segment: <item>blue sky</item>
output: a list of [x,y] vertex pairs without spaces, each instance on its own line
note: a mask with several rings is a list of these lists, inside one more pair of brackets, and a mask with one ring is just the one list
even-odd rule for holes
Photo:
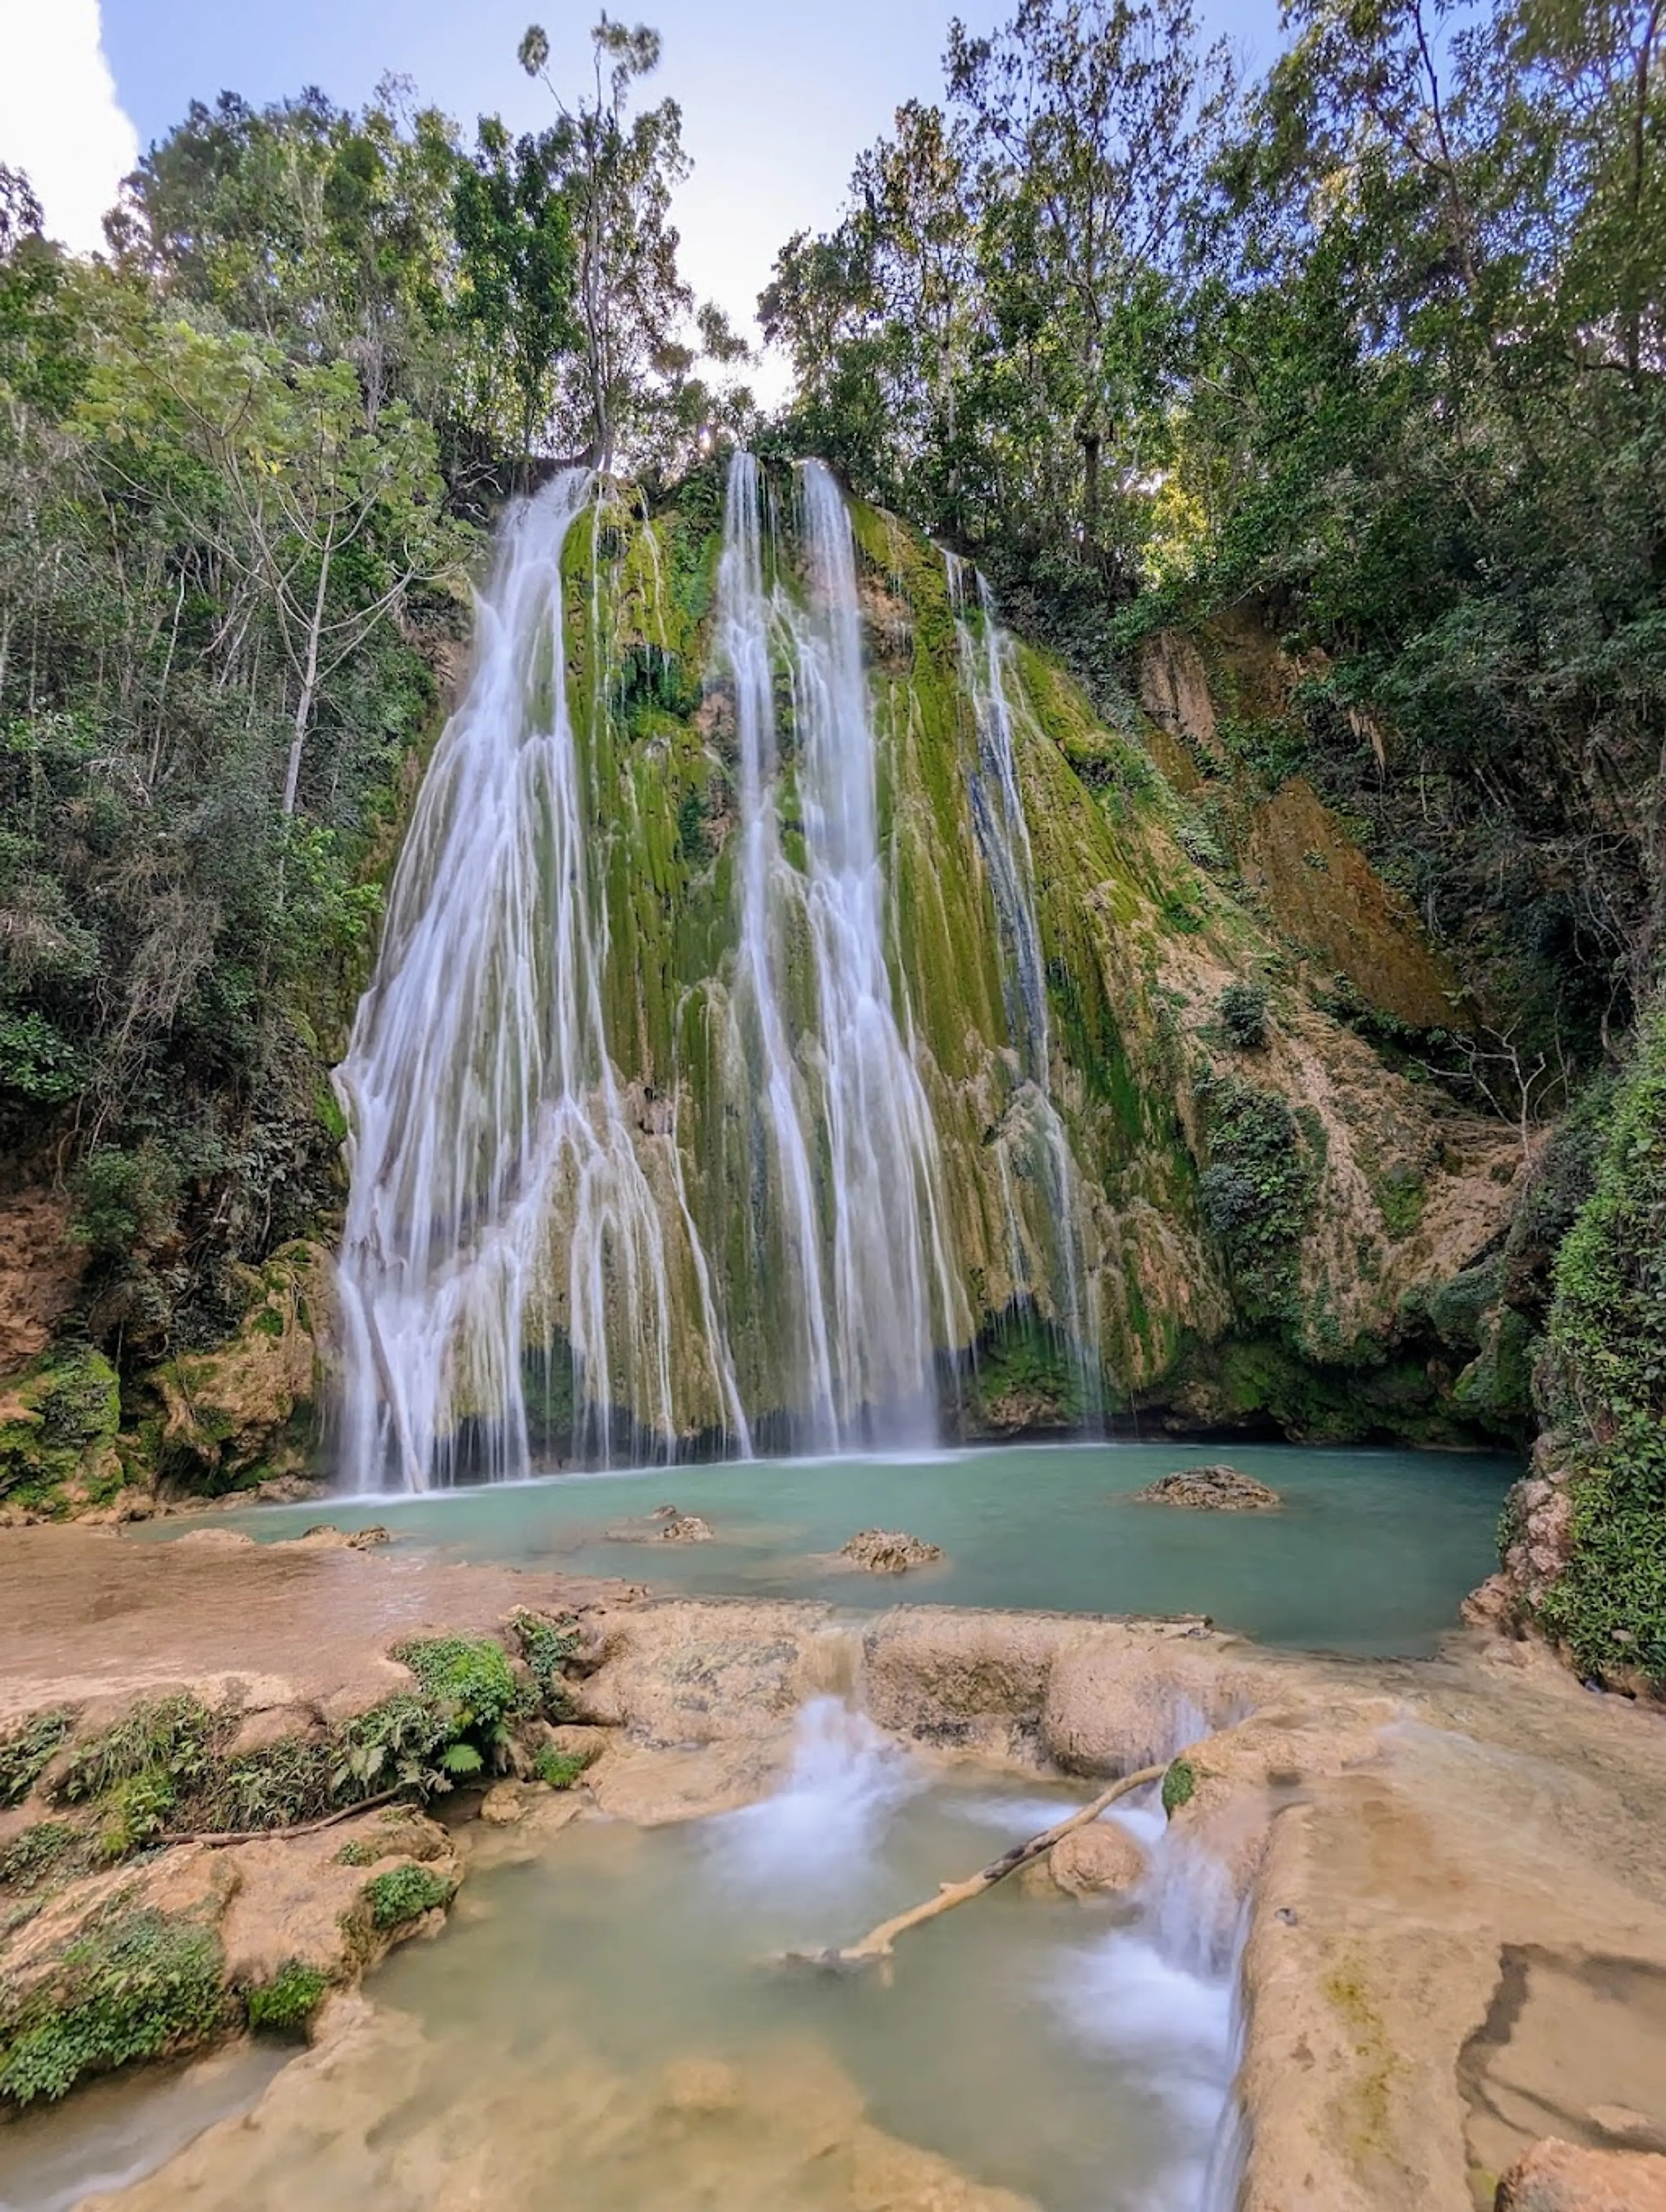
[[[115,99],[97,70],[99,0],[0,0],[12,89],[0,82],[0,161],[24,159],[40,185],[51,227],[79,246],[94,243],[103,178],[121,173],[125,143],[147,145],[181,114],[192,96],[210,100],[227,87],[258,103],[315,83],[341,104],[360,104],[385,70],[398,71],[466,127],[489,109],[521,128],[548,116],[548,94],[521,75],[514,55],[528,20],[544,20],[558,82],[581,82],[595,8],[582,0],[102,0],[102,46]],[[685,142],[696,166],[677,210],[691,281],[739,317],[748,316],[780,244],[797,228],[824,228],[836,216],[853,160],[908,97],[937,93],[950,0],[639,0],[633,7],[615,3],[614,12],[656,23],[666,44],[659,84],[683,104]],[[1208,33],[1230,38],[1247,64],[1263,66],[1277,46],[1277,0],[1198,0]],[[975,29],[997,20],[1002,0],[960,0]]]

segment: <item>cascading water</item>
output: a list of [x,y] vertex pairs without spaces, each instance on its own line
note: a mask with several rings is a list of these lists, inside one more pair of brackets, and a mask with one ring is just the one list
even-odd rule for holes
[[[511,514],[478,615],[476,665],[466,696],[436,749],[394,883],[385,940],[337,1080],[351,1118],[351,1192],[340,1271],[347,1374],[346,1445],[349,1466],[368,1483],[392,1471],[408,1488],[423,1489],[448,1472],[459,1420],[472,1415],[489,1473],[518,1474],[528,1462],[523,1346],[561,1332],[571,1350],[575,1411],[593,1449],[606,1458],[612,1408],[623,1403],[666,1438],[672,1436],[672,1313],[665,1223],[632,1140],[605,1030],[599,981],[605,947],[586,844],[592,812],[567,696],[562,551],[592,492],[589,474],[567,471]],[[733,1387],[723,1393],[745,1437]]]
[[1073,1349],[1085,1412],[1097,1413],[1099,1328],[1092,1276],[1084,1264],[1075,1168],[1062,1121],[1054,1103],[1045,969],[1034,896],[1034,867],[1027,820],[1018,781],[1007,661],[1011,643],[999,625],[988,580],[976,571],[976,628],[968,603],[966,564],[951,550],[944,556],[963,686],[976,719],[978,766],[971,784],[973,820],[990,886],[1004,953],[1003,978],[1008,1032],[1020,1076],[1003,1116],[1000,1135],[1014,1281],[1034,1297],[1041,1272],[1025,1249],[1010,1192],[1012,1171],[1039,1179],[1045,1194],[1044,1215],[1054,1232],[1045,1273],[1057,1322]]
[[[958,1307],[942,1229],[940,1168],[930,1107],[897,1013],[886,962],[874,735],[863,659],[854,541],[843,500],[830,471],[815,461],[800,467],[797,519],[808,592],[801,603],[780,576],[766,593],[763,558],[763,488],[755,461],[737,453],[731,466],[720,591],[721,638],[734,684],[741,775],[741,925],[734,999],[763,1135],[800,1341],[800,1401],[811,1428],[843,1444],[874,1436],[924,1441],[930,1436],[933,1347],[950,1340]],[[796,792],[803,827],[803,872],[786,861],[780,839],[781,750],[775,709],[774,649],[778,644],[790,684]],[[783,972],[793,942],[807,943],[813,1027],[788,1036]]]
[[[824,465],[801,464],[778,519],[757,463],[737,453],[729,472],[706,684],[675,737],[621,704],[641,665],[687,666],[688,632],[666,643],[678,583],[655,528],[585,471],[568,471],[509,513],[480,608],[474,674],[435,755],[393,884],[385,942],[337,1081],[350,1115],[352,1186],[340,1272],[347,1388],[344,1461],[359,1484],[424,1488],[465,1471],[518,1475],[550,1449],[592,1460],[675,1452],[692,1437],[747,1451],[752,1418],[803,1448],[928,1443],[935,1437],[935,1360],[973,1337],[966,1288],[985,1267],[1054,1319],[1097,1372],[1091,1278],[1082,1260],[1073,1165],[1052,1097],[1045,976],[1013,736],[1022,702],[988,597],[972,611],[952,562],[958,644],[962,780],[947,787],[975,833],[994,897],[989,965],[1004,977],[988,1048],[1001,1105],[998,1142],[967,1150],[976,1113],[915,1032],[909,990],[930,992],[900,923],[921,838],[964,835],[951,815],[932,819],[905,779],[880,802],[913,741],[893,714],[882,755],[863,649],[856,536],[842,492]],[[702,868],[665,855],[653,815],[668,746],[694,741],[711,789],[733,788]],[[700,920],[637,979],[648,907]],[[932,1101],[955,1118],[956,1182],[947,1182]],[[721,690],[733,684],[733,746],[725,744]],[[646,1028],[649,988],[667,1020]]]

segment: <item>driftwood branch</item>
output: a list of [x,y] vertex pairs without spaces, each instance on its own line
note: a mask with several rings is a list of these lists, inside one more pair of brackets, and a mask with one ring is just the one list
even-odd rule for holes
[[937,1895],[882,1923],[859,1942],[848,1948],[787,1954],[791,1961],[832,1970],[850,1968],[891,1958],[897,1936],[981,1895],[1049,1850],[1065,1836],[1095,1821],[1113,1802],[1139,1789],[1162,1780],[1166,1765],[1148,1766],[1118,1779],[1097,1798],[1049,1829],[1018,1844],[965,1880],[941,1884]]

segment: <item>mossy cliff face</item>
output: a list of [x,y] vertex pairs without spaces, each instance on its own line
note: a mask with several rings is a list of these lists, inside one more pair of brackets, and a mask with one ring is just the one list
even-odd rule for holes
[[[1046,987],[1049,1099],[1066,1134],[1080,1285],[1067,1311],[1059,1208],[1032,1142],[1035,1099],[1012,1030],[1008,954],[973,811],[979,738],[943,556],[888,515],[852,505],[875,729],[892,989],[935,1119],[954,1286],[939,1347],[963,1425],[977,1431],[1072,1425],[1091,1401],[1167,1409],[1177,1423],[1274,1423],[1300,1435],[1508,1433],[1473,1326],[1444,1334],[1442,1294],[1505,1229],[1524,1166],[1518,1140],[1388,1070],[1369,1044],[1316,1006],[1305,968],[1220,858],[1212,824],[1162,733],[1134,710],[1110,727],[1049,656],[1017,645],[1006,667]],[[634,490],[608,489],[567,540],[569,694],[593,805],[593,879],[606,918],[605,1022],[644,1169],[661,1211],[678,1321],[672,1356],[680,1435],[715,1437],[727,1426],[718,1328],[754,1431],[786,1433],[797,1408],[757,1116],[731,1012],[737,929],[735,709],[713,635],[722,500],[716,476],[697,477],[655,514]],[[804,1053],[815,1054],[810,978],[788,952],[783,1010]],[[571,1382],[534,1359],[527,1373],[558,1450]],[[794,858],[792,705],[781,674],[782,842]],[[1266,1018],[1247,1045],[1220,1018],[1223,993],[1250,986]],[[1383,913],[1431,975],[1441,972],[1408,915],[1384,895]],[[560,1344],[563,1316],[553,1292],[531,1328]],[[1005,1387],[1017,1327],[1020,1372]],[[778,554],[791,573],[791,524]]]

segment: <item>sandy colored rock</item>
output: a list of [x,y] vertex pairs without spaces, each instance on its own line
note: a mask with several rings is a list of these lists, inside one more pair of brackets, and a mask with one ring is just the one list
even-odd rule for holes
[[1645,2153],[1582,2148],[1554,2137],[1536,2143],[1500,2180],[1495,2200],[1495,2212],[1666,2212],[1666,2158]]
[[42,1188],[22,1191],[0,1201],[0,1376],[8,1375],[47,1349],[58,1323],[71,1307],[89,1255],[87,1245],[71,1243],[68,1236],[70,1204],[66,1196]]
[[1225,1511],[1272,1510],[1283,1504],[1278,1492],[1225,1463],[1202,1464],[1163,1476],[1134,1494],[1136,1501],[1197,1510]]
[[525,1793],[518,1783],[507,1780],[497,1783],[486,1791],[478,1808],[478,1818],[489,1826],[509,1826],[526,1818],[527,1808]]
[[1064,1893],[1078,1898],[1122,1892],[1133,1887],[1144,1877],[1148,1864],[1143,1850],[1128,1830],[1114,1821],[1102,1820],[1065,1836],[1047,1856],[1051,1880]]
[[840,1548],[837,1557],[852,1565],[873,1574],[901,1574],[914,1567],[942,1559],[941,1547],[905,1532],[868,1529],[859,1532]]
[[830,1611],[824,1607],[745,1601],[670,1601],[614,1610],[597,1618],[597,1632],[587,1656],[594,1670],[572,1691],[580,1717],[625,1729],[635,1743],[672,1748],[727,1740],[779,1737],[818,1682],[818,1644]]
[[714,1534],[709,1523],[699,1515],[688,1514],[674,1505],[666,1504],[638,1519],[610,1528],[605,1532],[608,1541],[642,1543],[663,1542],[695,1543],[713,1540]]

